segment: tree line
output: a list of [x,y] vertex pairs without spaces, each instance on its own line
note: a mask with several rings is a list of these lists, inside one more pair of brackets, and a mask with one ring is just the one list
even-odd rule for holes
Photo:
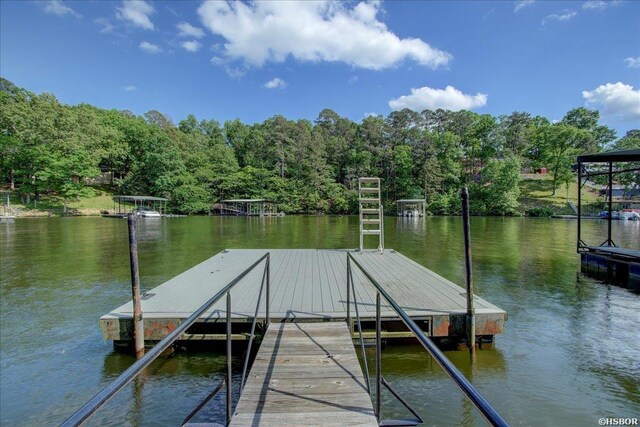
[[184,213],[207,213],[217,200],[228,198],[265,198],[276,202],[280,210],[289,213],[321,213],[344,214],[357,212],[357,179],[363,175],[382,178],[382,191],[389,210],[393,212],[395,199],[425,197],[432,214],[457,214],[460,210],[458,191],[462,185],[469,185],[472,213],[483,215],[519,215],[519,184],[522,168],[547,168],[553,178],[553,191],[575,180],[572,168],[577,154],[598,152],[606,148],[640,148],[640,131],[632,130],[617,141],[613,130],[599,123],[599,112],[581,107],[572,109],[557,123],[522,111],[497,117],[466,111],[426,110],[420,113],[409,110],[394,111],[387,116],[370,116],[357,123],[329,109],[322,110],[314,121],[293,120],[277,115],[260,123],[246,124],[237,119],[220,123],[215,120],[199,120],[191,114],[176,125],[163,113],[152,110],[141,116],[125,111],[101,109],[88,104],[64,105],[49,93],[35,94],[1,78],[0,86],[0,185],[19,191],[26,203],[45,194],[61,198],[64,203],[94,194],[92,179],[102,173],[110,175],[109,190],[122,194],[136,194],[168,197],[173,211]]

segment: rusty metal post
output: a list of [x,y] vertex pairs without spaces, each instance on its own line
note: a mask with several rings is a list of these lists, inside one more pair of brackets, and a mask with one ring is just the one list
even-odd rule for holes
[[144,355],[144,328],[140,294],[140,285],[138,261],[137,246],[137,219],[135,213],[129,213],[128,218],[129,250],[130,254],[131,281],[132,285],[133,315],[133,321],[134,349],[136,357],[139,358]]
[[226,386],[227,390],[226,397],[226,425],[230,424],[232,412],[231,413],[232,401],[232,351],[231,347],[232,343],[231,338],[232,338],[231,319],[231,297],[230,292],[227,292],[226,305],[226,354],[226,362],[227,366],[226,379]]
[[473,299],[472,263],[471,256],[470,216],[469,213],[469,195],[466,185],[461,192],[464,236],[465,254],[465,268],[466,290],[467,309],[466,318],[466,327],[468,344],[471,354],[475,355],[475,317]]

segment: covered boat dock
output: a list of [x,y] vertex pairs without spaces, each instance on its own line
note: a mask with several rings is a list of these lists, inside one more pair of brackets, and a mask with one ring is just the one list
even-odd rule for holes
[[[612,229],[614,216],[613,202],[614,176],[620,176],[624,174],[640,174],[640,149],[627,150],[583,155],[577,157],[578,180],[577,233],[577,251],[581,256],[581,271],[588,275],[627,287],[636,291],[640,291],[640,250],[633,248],[624,248],[618,247],[612,238]],[[606,191],[607,195],[606,219],[607,223],[607,236],[605,241],[599,244],[588,243],[583,240],[581,223],[582,215],[582,188],[588,180],[597,176],[607,176],[608,183]],[[625,217],[618,214],[619,219]]]
[[426,199],[402,199],[396,200],[397,212],[397,216],[408,217],[421,217],[425,216],[426,212]]
[[160,197],[133,195],[117,195],[113,197],[113,211],[109,212],[110,211],[103,212],[103,217],[113,217],[120,218],[125,217],[132,212],[139,212],[143,210],[149,210],[156,211],[162,215],[166,215],[166,204],[169,199]]
[[277,216],[279,215],[276,204],[265,199],[225,199],[214,205],[213,210],[221,215],[242,216]]

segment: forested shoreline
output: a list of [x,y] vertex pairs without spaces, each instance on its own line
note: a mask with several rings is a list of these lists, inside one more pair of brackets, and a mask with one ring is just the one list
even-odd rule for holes
[[618,140],[613,130],[599,123],[599,112],[581,107],[570,110],[559,123],[521,111],[497,117],[466,111],[426,110],[420,113],[409,110],[394,111],[387,116],[370,116],[357,123],[329,109],[322,110],[314,122],[307,120],[292,120],[276,115],[260,123],[246,124],[237,119],[220,123],[214,119],[200,120],[191,115],[175,124],[163,113],[153,110],[139,116],[127,111],[101,109],[88,104],[63,105],[51,93],[35,94],[1,78],[0,85],[0,187],[14,189],[26,203],[41,196],[58,197],[65,203],[94,194],[94,178],[103,174],[111,177],[106,187],[120,194],[142,194],[169,198],[173,212],[193,214],[209,212],[216,201],[227,198],[264,198],[277,202],[279,210],[289,213],[357,213],[357,177],[376,176],[382,178],[383,194],[388,212],[393,212],[395,199],[425,197],[431,214],[458,214],[460,210],[459,190],[462,185],[469,185],[472,213],[478,215],[518,215],[523,213],[518,201],[521,171],[546,168],[553,178],[552,189],[556,190],[575,181],[575,173],[572,169],[576,155],[611,149],[640,148],[640,130],[632,130]]

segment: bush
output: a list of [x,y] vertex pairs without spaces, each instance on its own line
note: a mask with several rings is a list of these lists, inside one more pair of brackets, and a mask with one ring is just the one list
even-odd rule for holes
[[450,203],[449,196],[446,194],[437,193],[432,196],[427,208],[429,212],[435,215],[449,215],[449,207]]
[[554,213],[552,209],[548,207],[535,207],[526,211],[527,215],[533,217],[551,217]]

